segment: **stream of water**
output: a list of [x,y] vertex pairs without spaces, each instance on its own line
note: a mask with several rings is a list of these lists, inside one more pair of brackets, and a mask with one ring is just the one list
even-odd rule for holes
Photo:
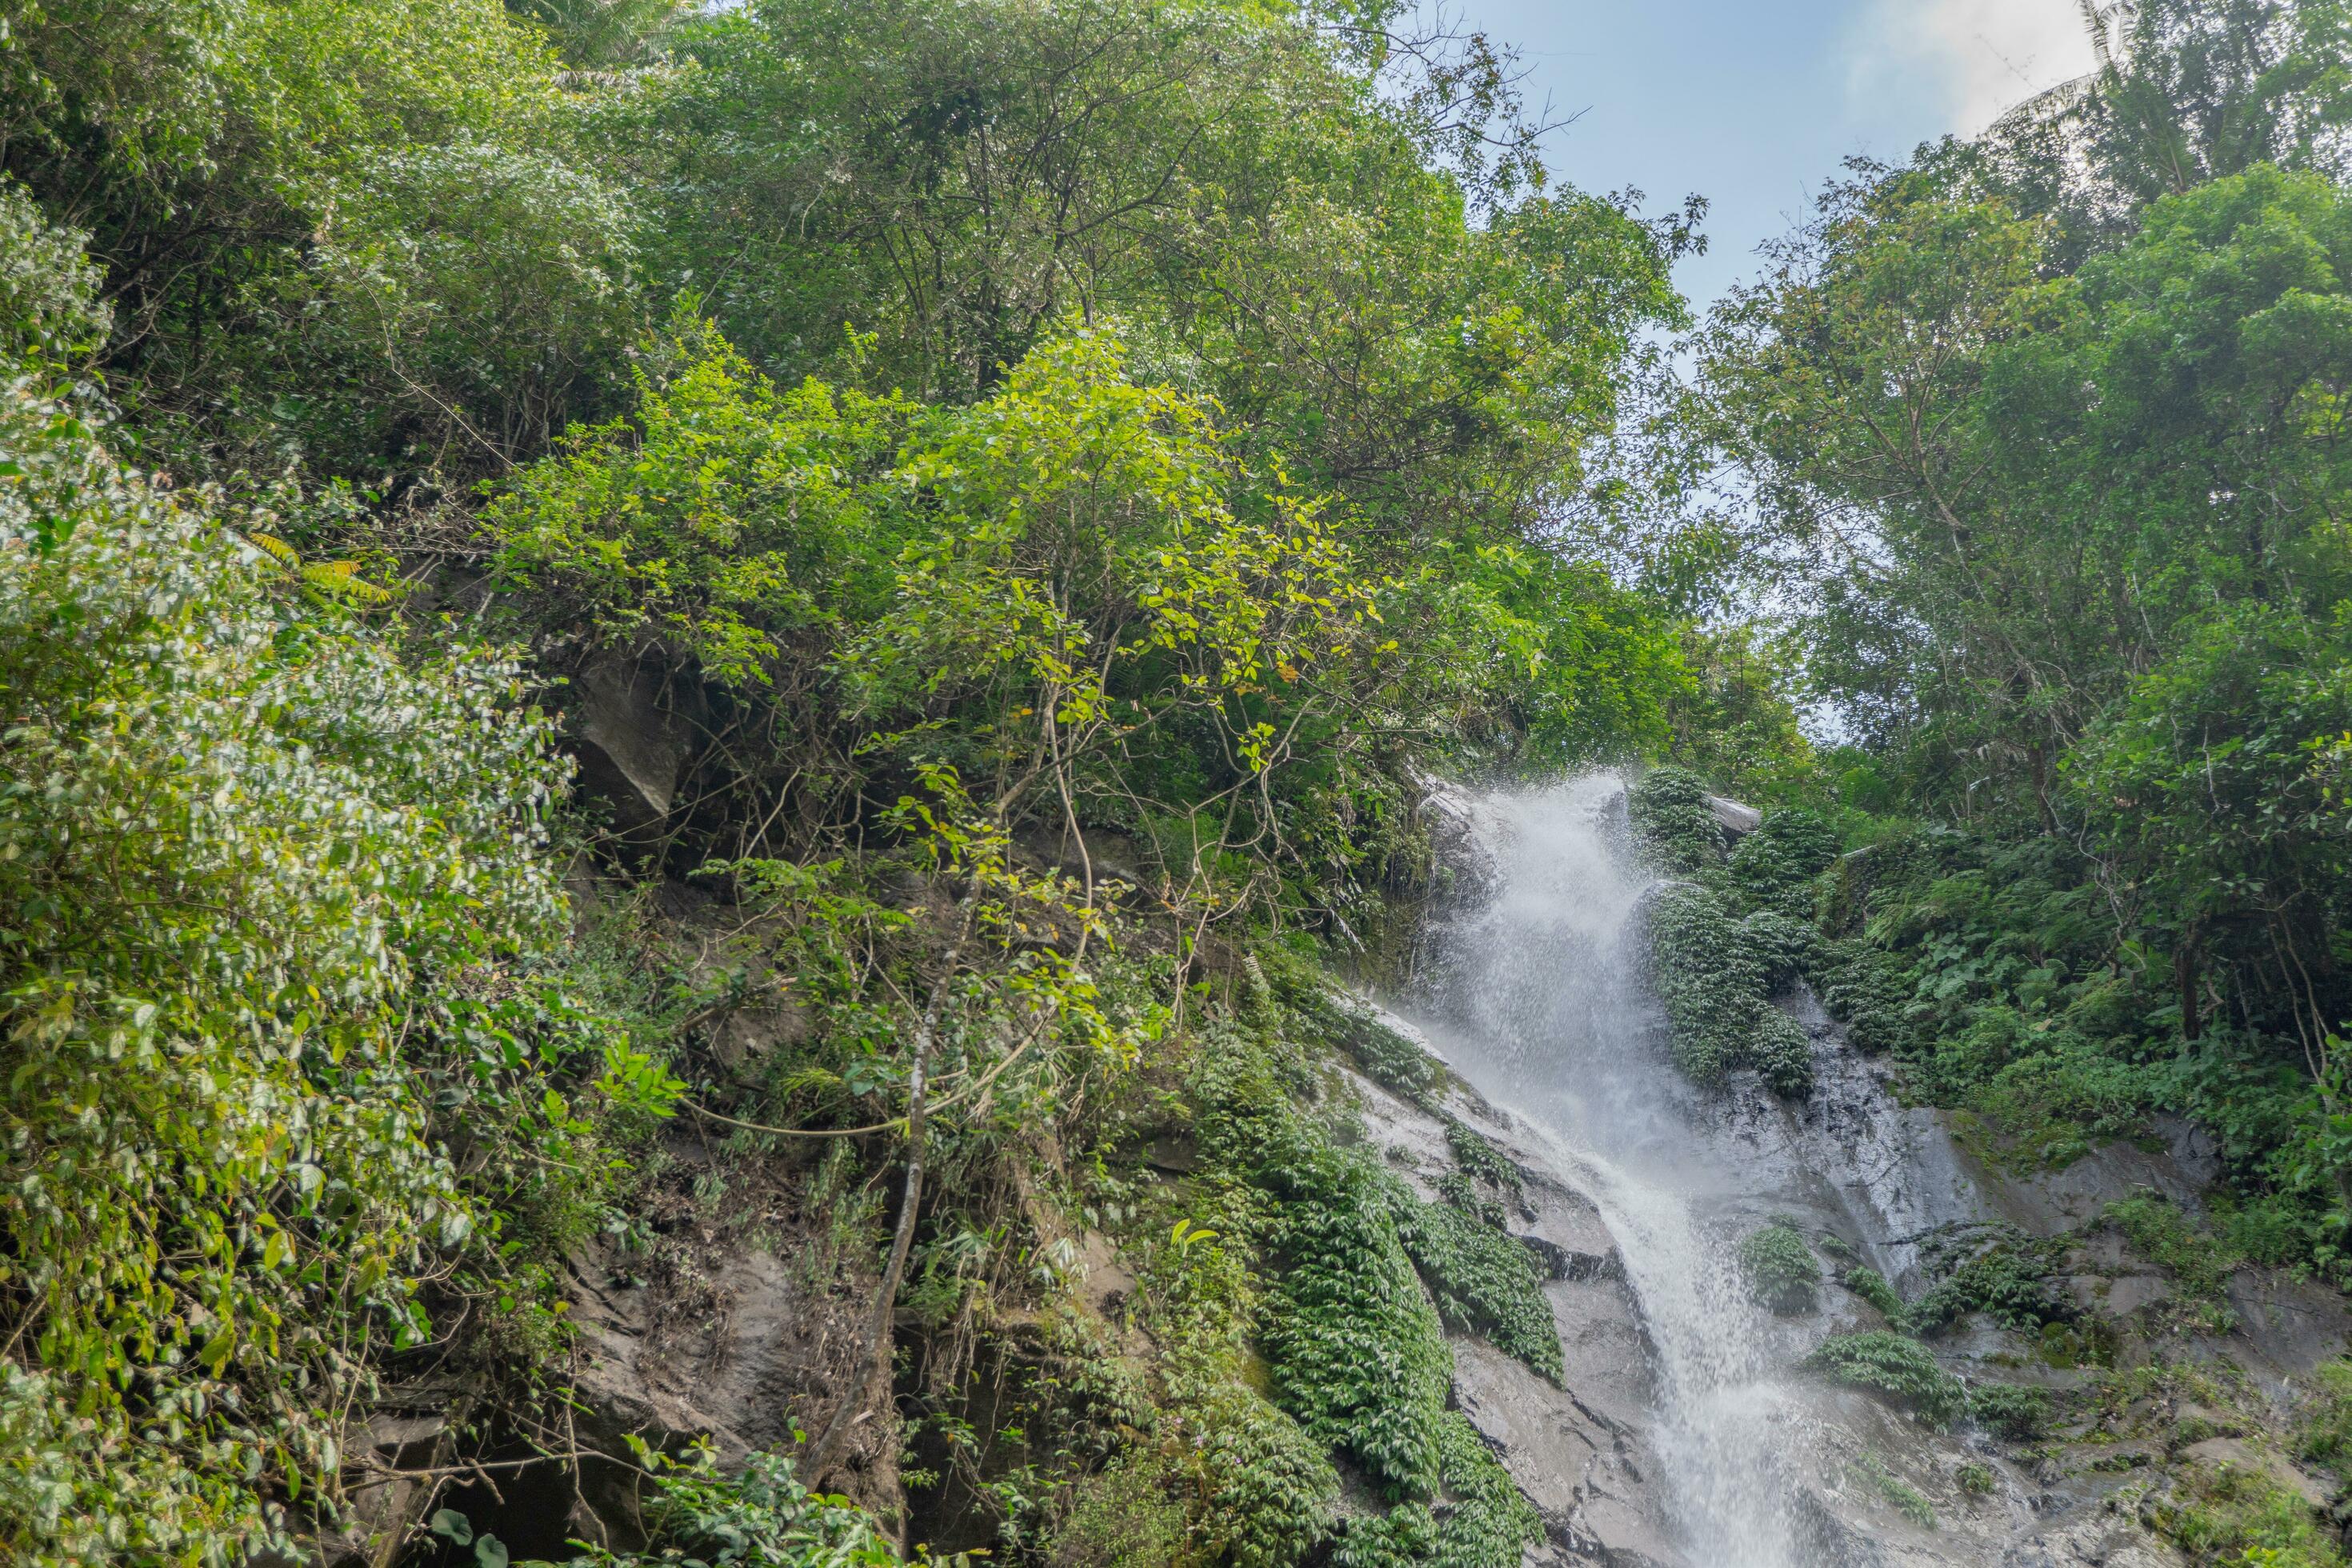
[[1490,1100],[1519,1113],[1601,1207],[1641,1306],[1654,1356],[1655,1446],[1691,1561],[1728,1568],[1808,1568],[1815,1554],[1806,1547],[1788,1465],[1806,1415],[1801,1394],[1781,1374],[1769,1321],[1747,1299],[1731,1259],[1738,1235],[1798,1186],[1809,1207],[1843,1214],[1852,1206],[1832,1172],[1825,1179],[1805,1166],[1817,1152],[1790,1145],[1803,1135],[1751,1113],[1743,1131],[1723,1097],[1698,1094],[1666,1060],[1656,1008],[1640,977],[1637,916],[1650,879],[1637,869],[1624,840],[1622,781],[1598,774],[1536,792],[1481,797],[1468,811],[1497,882],[1488,901],[1445,934],[1418,1008],[1452,1063]]

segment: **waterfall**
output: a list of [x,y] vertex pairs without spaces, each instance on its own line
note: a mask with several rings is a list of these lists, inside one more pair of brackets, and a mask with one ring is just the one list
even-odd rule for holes
[[1482,797],[1468,814],[1494,871],[1491,898],[1439,936],[1437,961],[1415,1008],[1454,1067],[1488,1099],[1518,1113],[1586,1184],[1616,1239],[1653,1345],[1657,1449],[1692,1561],[1727,1568],[1803,1568],[1812,1556],[1803,1549],[1790,1473],[1803,1407],[1778,1370],[1769,1320],[1746,1298],[1734,1260],[1738,1218],[1754,1201],[1755,1173],[1718,1134],[1724,1098],[1699,1093],[1666,1060],[1662,1020],[1641,982],[1636,917],[1647,884],[1623,843],[1621,780],[1597,774],[1541,790]]

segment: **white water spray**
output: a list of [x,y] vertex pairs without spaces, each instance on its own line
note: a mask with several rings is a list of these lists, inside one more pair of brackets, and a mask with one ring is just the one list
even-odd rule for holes
[[1654,1443],[1691,1560],[1716,1568],[1809,1568],[1782,1457],[1795,1452],[1799,1404],[1774,1373],[1759,1310],[1745,1296],[1732,1256],[1736,1236],[1709,1221],[1738,1193],[1738,1171],[1718,1158],[1700,1119],[1714,1110],[1669,1064],[1631,937],[1645,885],[1622,845],[1621,781],[1602,774],[1535,792],[1484,797],[1471,811],[1480,846],[1491,858],[1498,884],[1486,907],[1448,934],[1429,994],[1433,1031],[1457,1068],[1491,1100],[1517,1110],[1584,1181],[1615,1238],[1654,1344],[1657,1416]]

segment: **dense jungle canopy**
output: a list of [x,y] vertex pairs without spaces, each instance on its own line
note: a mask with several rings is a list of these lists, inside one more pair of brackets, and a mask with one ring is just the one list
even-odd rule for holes
[[[1517,1256],[1446,1204],[1407,1214],[1287,1107],[1309,1073],[1269,1041],[1345,1031],[1318,970],[1381,975],[1450,886],[1421,805],[1433,780],[1664,766],[1769,807],[1798,872],[1754,870],[1810,943],[1790,962],[1917,1100],[1964,1114],[2002,1159],[2045,1166],[2179,1116],[2221,1148],[2211,1256],[2352,1280],[2352,7],[2328,0],[2157,0],[2101,18],[2102,68],[1967,140],[1846,168],[1748,287],[1700,319],[1670,282],[1706,214],[1550,180],[1506,47],[1381,0],[31,0],[0,16],[0,1556],[24,1563],[364,1562],[362,1427],[388,1388],[464,1389],[446,1437],[392,1464],[434,1479],[577,1466],[572,1268],[591,1246],[666,1268],[669,1231],[767,1204],[869,1331],[852,1396],[807,1404],[803,1446],[738,1463],[647,1450],[662,1535],[594,1562],[894,1563],[920,1544],[819,1484],[868,1392],[903,1429],[911,1488],[959,1488],[997,1561],[1515,1564],[1532,1514],[1427,1381],[1419,1267],[1444,1309],[1510,1340]],[[1087,1226],[1132,1243],[1144,1379],[1066,1321],[1035,1383],[979,1408],[970,1387],[1053,1303],[1069,1237]],[[1146,1194],[1116,1154],[1178,1126],[1201,1152],[1184,1208]],[[433,1511],[406,1563],[506,1560],[458,1514]],[[664,1151],[688,1136],[724,1154],[684,1197]],[[1370,1521],[1339,1508],[1338,1453],[1385,1500]],[[981,1466],[990,1424],[1027,1429],[1020,1466]],[[1692,1035],[1698,1077],[1744,1059]]]

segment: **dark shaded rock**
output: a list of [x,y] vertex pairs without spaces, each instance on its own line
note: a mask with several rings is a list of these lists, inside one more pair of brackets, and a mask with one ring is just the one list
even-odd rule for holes
[[614,829],[627,842],[649,840],[670,817],[678,788],[693,759],[695,729],[691,721],[699,691],[674,679],[657,663],[617,651],[599,655],[572,678],[565,730],[581,763],[581,786],[608,806]]

